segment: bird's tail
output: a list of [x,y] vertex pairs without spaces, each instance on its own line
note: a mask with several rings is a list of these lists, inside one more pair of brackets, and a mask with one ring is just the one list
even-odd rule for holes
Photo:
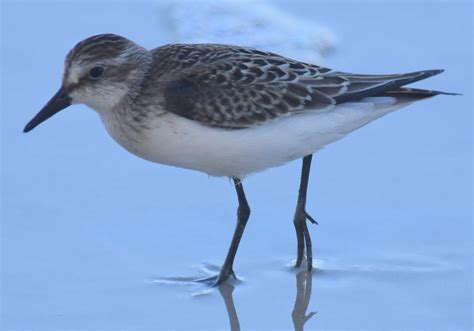
[[412,102],[432,97],[438,95],[461,95],[457,93],[446,92],[434,90],[430,90],[411,88],[401,87],[394,90],[387,91],[376,96],[389,96],[394,97],[398,100],[397,103],[401,103]]

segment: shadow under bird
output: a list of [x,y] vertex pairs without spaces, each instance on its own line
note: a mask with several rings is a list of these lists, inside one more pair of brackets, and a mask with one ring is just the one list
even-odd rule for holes
[[234,274],[233,262],[250,213],[242,183],[245,176],[271,167],[279,166],[296,159],[302,159],[301,179],[294,220],[297,242],[296,268],[300,266],[305,256],[308,270],[312,270],[312,244],[306,221],[317,223],[306,211],[306,197],[312,154],[326,145],[340,139],[350,132],[380,117],[414,102],[438,95],[451,93],[402,87],[408,84],[439,74],[443,70],[427,70],[402,74],[370,75],[347,73],[301,62],[272,53],[245,47],[211,44],[172,44],[148,50],[125,38],[114,34],[103,34],[90,37],[78,43],[66,56],[62,85],[58,91],[46,105],[23,129],[27,132],[71,104],[84,104],[97,111],[110,135],[129,152],[153,162],[200,171],[212,175],[233,178],[238,200],[237,224],[228,253],[219,274],[205,281],[217,286]]

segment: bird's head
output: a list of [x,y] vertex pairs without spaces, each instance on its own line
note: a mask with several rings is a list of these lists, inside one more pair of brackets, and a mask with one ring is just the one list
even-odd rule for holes
[[90,37],[78,43],[66,56],[62,84],[59,90],[43,108],[24,128],[24,132],[28,132],[44,121],[58,112],[72,104],[84,104],[94,109],[100,113],[111,111],[114,107],[136,91],[139,87],[147,72],[152,61],[152,53],[126,38],[112,34],[103,34]]

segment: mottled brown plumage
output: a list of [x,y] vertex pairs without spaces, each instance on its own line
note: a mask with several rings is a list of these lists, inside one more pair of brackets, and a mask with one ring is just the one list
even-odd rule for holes
[[[407,96],[411,91],[398,87],[441,73],[440,69],[393,75],[361,75],[339,72],[326,68],[297,61],[272,53],[244,47],[210,44],[174,44],[160,47],[152,50],[156,65],[149,74],[154,80],[143,87],[145,94],[159,93],[163,96],[166,110],[211,126],[230,128],[243,128],[261,124],[265,122],[306,110],[316,111],[329,109],[334,105],[350,101],[356,101],[368,96],[378,96],[388,92],[393,96],[402,95]],[[414,99],[432,96],[442,92],[423,90],[423,93],[411,93]]]
[[[138,127],[145,125],[144,121],[153,115],[143,111],[152,105],[147,102],[153,100],[167,111],[209,126],[228,128],[247,128],[304,111],[321,111],[328,110],[341,103],[360,100],[365,97],[389,95],[397,98],[417,100],[443,93],[436,91],[406,89],[401,86],[438,74],[442,70],[429,70],[403,74],[385,75],[363,75],[340,72],[319,66],[298,61],[273,53],[245,47],[213,44],[173,44],[160,47],[148,51],[122,37],[111,34],[105,34],[88,38],[78,43],[67,55],[65,76],[69,75],[70,63],[81,63],[100,62],[105,59],[130,56],[136,59],[115,65],[107,64],[107,74],[111,83],[125,81],[134,67],[126,62],[136,63],[149,70],[143,72],[144,78],[129,95],[136,95],[132,100],[143,107],[135,107],[135,115],[131,114]],[[94,85],[94,81],[87,76],[80,76],[75,86],[85,84]]]

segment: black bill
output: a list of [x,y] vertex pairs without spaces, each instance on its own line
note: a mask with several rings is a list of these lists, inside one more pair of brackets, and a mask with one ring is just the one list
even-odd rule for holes
[[60,111],[70,105],[72,100],[71,98],[62,86],[58,91],[44,107],[40,111],[24,128],[23,132],[28,132],[35,128],[38,125]]

